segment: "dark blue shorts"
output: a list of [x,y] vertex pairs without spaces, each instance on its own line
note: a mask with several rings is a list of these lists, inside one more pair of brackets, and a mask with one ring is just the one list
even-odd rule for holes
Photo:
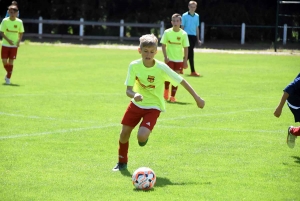
[[300,122],[300,109],[294,109],[290,107],[289,107],[294,116],[295,122]]

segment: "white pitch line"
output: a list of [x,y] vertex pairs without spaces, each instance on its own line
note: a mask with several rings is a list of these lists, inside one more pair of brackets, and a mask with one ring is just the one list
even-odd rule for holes
[[167,121],[172,120],[183,119],[195,117],[204,117],[209,116],[224,115],[240,113],[249,112],[255,112],[265,110],[270,110],[274,108],[261,108],[259,109],[254,109],[244,110],[228,112],[219,113],[205,114],[190,115],[177,117],[172,118],[160,119],[159,122],[162,121]]
[[124,96],[123,93],[65,93],[67,94],[60,93],[62,94],[57,93],[53,94],[50,93],[46,94],[0,94],[0,98],[12,97],[29,96],[27,97],[34,96],[55,96],[66,97],[71,95],[74,96],[104,96],[102,95],[109,96],[107,95],[116,96]]
[[71,120],[61,119],[49,117],[32,116],[28,116],[24,115],[16,114],[1,112],[0,111],[0,115],[10,116],[15,117],[19,117],[33,119],[40,119],[47,120],[62,121],[73,122],[92,123],[99,123],[99,121],[92,121],[76,120]]
[[[166,121],[173,120],[190,118],[197,117],[213,116],[220,115],[234,114],[238,113],[249,112],[253,112],[273,109],[271,108],[260,108],[262,109],[246,110],[236,111],[230,112],[207,114],[202,114],[183,116],[171,118],[161,119],[157,121]],[[18,114],[14,114],[10,113],[0,112],[0,115],[10,116],[15,117],[19,117],[33,119],[40,119],[58,121],[74,122],[89,123],[99,123],[99,121],[93,121],[75,120],[71,120],[61,119],[49,117],[31,116],[22,115]]]
[[48,135],[60,133],[67,133],[81,131],[88,130],[99,129],[111,127],[120,126],[120,124],[112,124],[108,125],[102,126],[97,126],[82,128],[75,128],[59,130],[55,131],[45,132],[29,134],[22,134],[7,136],[0,136],[0,140],[10,139],[17,138],[28,137],[37,136]]
[[[83,128],[67,129],[49,132],[45,132],[30,134],[21,134],[8,136],[4,136],[0,137],[0,140],[7,139],[15,138],[28,137],[35,136],[48,135],[58,133],[64,133],[80,131],[84,130],[88,130],[105,128],[109,127],[120,126],[120,124],[109,124],[111,125],[98,126]],[[210,116],[226,114],[232,114],[244,112],[254,112],[264,110],[268,110],[271,108],[260,108],[262,109],[246,110],[232,112],[228,112],[213,114],[204,114],[185,116],[178,117],[172,118],[168,118],[162,119],[159,121],[167,121],[172,120],[189,118],[203,116]],[[198,128],[204,130],[208,128]],[[238,131],[236,130],[230,130],[230,129],[227,131]],[[169,127],[167,126],[158,126],[161,127]],[[261,132],[265,132],[262,130],[258,131]],[[242,132],[243,130],[239,131],[237,132]],[[214,129],[217,130],[221,130],[219,129]],[[247,133],[249,131],[248,129]],[[189,128],[191,127],[186,127]]]
[[162,125],[158,127],[163,128],[173,128],[171,129],[177,128],[175,129],[182,128],[187,129],[192,128],[200,130],[212,131],[219,130],[217,131],[222,131],[239,132],[247,132],[264,133],[283,133],[283,131],[281,130],[253,130],[255,129],[251,130],[244,130],[246,129],[241,130],[235,129],[219,128],[210,128],[204,127],[198,126],[200,127],[180,126],[166,126]]

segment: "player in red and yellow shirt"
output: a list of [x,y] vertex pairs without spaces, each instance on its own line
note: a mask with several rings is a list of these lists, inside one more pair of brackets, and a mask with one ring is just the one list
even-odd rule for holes
[[[171,24],[172,22],[173,27],[165,30],[161,40],[162,45],[162,49],[164,56],[165,63],[173,70],[178,73],[182,73],[183,69],[188,67],[187,63],[189,42],[188,37],[186,32],[180,28],[181,24],[181,15],[176,13],[172,15],[172,19]],[[172,86],[171,94],[170,99],[169,98],[169,88],[170,82],[166,81],[165,84],[164,96],[165,100],[171,100],[169,101],[174,102],[176,102],[175,95],[177,91],[177,87],[173,85]]]
[[3,65],[7,73],[5,77],[6,84],[10,84],[10,79],[12,74],[13,68],[13,63],[16,58],[17,54],[17,51],[23,36],[24,31],[23,22],[18,17],[17,19],[18,12],[18,8],[16,5],[12,5],[8,7],[8,11],[10,16],[8,18],[4,18],[0,26],[0,35],[2,36],[2,40],[1,57]]
[[140,37],[140,46],[138,50],[142,58],[134,61],[130,63],[125,83],[127,87],[126,92],[127,96],[131,98],[131,101],[122,119],[122,128],[119,139],[119,151],[118,149],[119,159],[117,165],[112,169],[115,171],[123,170],[127,168],[128,157],[129,139],[132,131],[141,120],[137,135],[138,142],[140,146],[146,145],[149,136],[154,127],[161,111],[165,111],[165,102],[163,97],[164,85],[165,81],[169,81],[176,86],[180,84],[193,96],[199,108],[203,108],[205,103],[189,84],[189,83],[164,63],[153,58],[157,52],[157,47],[158,39],[152,34],[148,34]]

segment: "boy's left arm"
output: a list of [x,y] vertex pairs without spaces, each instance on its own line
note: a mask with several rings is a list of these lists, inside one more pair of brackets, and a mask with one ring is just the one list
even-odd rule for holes
[[192,87],[187,81],[183,79],[181,83],[180,84],[192,95],[196,102],[198,107],[202,109],[204,107],[205,103],[205,102],[195,91]]
[[188,61],[188,47],[184,47],[184,53],[183,64],[183,68],[186,69],[188,68],[187,59]]
[[19,47],[21,41],[23,36],[23,33],[19,33],[19,40],[17,42],[17,47]]

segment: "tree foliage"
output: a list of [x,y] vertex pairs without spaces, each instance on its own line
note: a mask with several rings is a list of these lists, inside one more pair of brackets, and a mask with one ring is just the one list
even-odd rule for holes
[[[171,26],[171,14],[178,13],[182,14],[188,10],[188,4],[189,0],[153,0],[149,1],[141,0],[42,0],[18,0],[21,19],[37,19],[40,15],[44,19],[67,20],[78,20],[83,17],[85,21],[119,22],[122,18],[125,22],[138,23],[158,23],[164,20],[166,28]],[[212,38],[214,37],[228,39],[239,38],[240,29],[235,28],[217,27],[213,25],[240,25],[245,22],[248,25],[274,26],[276,21],[276,0],[198,0],[198,7],[196,12],[199,13],[201,21],[205,22],[206,26],[206,38]],[[281,23],[288,23],[289,26],[299,26],[300,4],[293,6],[281,6],[281,12],[295,16],[289,18],[283,17],[279,18]],[[114,35],[119,32],[117,27],[102,27],[86,26],[85,33],[92,35]],[[70,26],[64,25],[50,25],[46,27],[50,32],[54,32],[60,34],[76,34],[79,32],[78,27],[71,27],[72,31],[70,31]],[[247,30],[247,36],[256,39],[256,38],[269,37],[273,34],[275,30],[267,29],[253,30]],[[130,36],[142,34],[152,30],[139,28],[126,27],[126,34]],[[9,0],[0,0],[1,17],[4,17],[7,7],[12,2]],[[26,28],[30,30],[34,25],[30,24]]]

